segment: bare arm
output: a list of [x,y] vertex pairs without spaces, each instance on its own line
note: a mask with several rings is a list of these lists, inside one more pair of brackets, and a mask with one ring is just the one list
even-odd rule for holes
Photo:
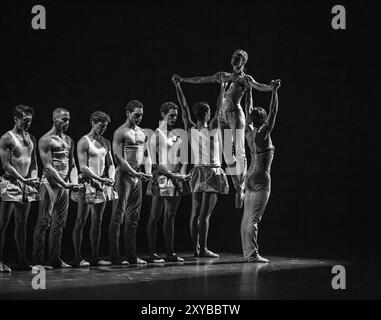
[[181,78],[181,82],[182,81],[186,83],[193,83],[197,84],[204,83],[211,83],[220,82],[224,81],[225,78],[229,76],[229,74],[224,72],[217,72],[216,74],[209,76],[202,76],[185,78]]
[[255,81],[251,76],[247,76],[247,82],[250,87],[260,91],[265,92],[272,91],[272,86],[270,85],[262,84]]
[[146,144],[145,153],[146,157],[146,161],[144,165],[145,167],[145,173],[149,175],[152,175],[152,161],[150,152],[150,148],[146,147],[148,146]]
[[75,162],[74,151],[74,141],[70,138],[69,138],[71,141],[71,146],[69,162],[70,178],[70,182],[76,184],[78,184],[78,170]]
[[253,109],[252,89],[251,87],[250,87],[247,91],[245,95],[245,106],[246,120],[245,131],[248,132],[253,131],[254,129],[252,122],[251,113]]
[[36,153],[36,147],[37,145],[34,136],[30,135],[31,138],[33,142],[33,149],[31,157],[30,175],[31,178],[37,180],[38,178],[38,169]]
[[109,140],[105,139],[104,139],[107,145],[107,148],[108,152],[107,152],[105,161],[106,163],[106,169],[108,174],[109,180],[110,178],[113,182],[115,179],[115,166],[111,150],[111,144]]
[[9,160],[10,160],[9,154],[11,150],[15,147],[13,139],[8,135],[10,134],[6,134],[1,137],[0,142],[0,155],[2,166],[5,172],[9,174],[24,183],[27,181],[24,177],[22,177],[18,171],[11,164]]
[[268,125],[267,136],[270,135],[270,134],[274,127],[277,114],[278,110],[278,96],[277,92],[279,87],[280,87],[280,81],[276,80],[274,86],[274,90],[272,91],[272,95],[270,105],[270,109],[269,114],[267,120]]
[[176,75],[175,74],[172,78],[172,82],[174,83],[176,90],[177,98],[181,108],[182,118],[184,124],[185,130],[187,130],[195,126],[195,123],[192,121],[191,116],[187,102],[180,85],[180,77]]
[[52,155],[51,151],[52,143],[51,138],[47,136],[43,136],[39,141],[39,149],[40,157],[44,167],[45,171],[46,174],[53,179],[60,185],[67,189],[71,186],[65,182],[60,176],[53,166]]

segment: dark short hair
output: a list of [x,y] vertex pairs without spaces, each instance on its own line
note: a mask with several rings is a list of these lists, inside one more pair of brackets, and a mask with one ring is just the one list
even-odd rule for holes
[[19,119],[22,118],[24,113],[27,114],[31,114],[33,118],[34,114],[34,110],[33,108],[26,105],[18,105],[13,109],[13,113],[14,117],[19,118]]
[[267,114],[265,110],[261,107],[255,107],[251,113],[251,119],[253,119],[253,117],[257,117],[258,118],[264,122],[265,122],[267,118]]
[[95,123],[102,122],[106,122],[110,123],[111,121],[111,119],[109,115],[101,111],[96,111],[92,113],[90,117],[90,123],[95,122]]
[[132,112],[133,112],[135,108],[142,108],[143,110],[143,103],[138,100],[133,100],[129,102],[128,103],[125,107],[125,112],[127,112],[127,111],[131,113]]
[[167,115],[171,109],[179,110],[177,109],[179,109],[177,105],[175,103],[171,102],[166,102],[162,104],[160,109],[160,113],[163,114],[163,112],[166,116]]
[[68,110],[62,107],[57,107],[59,108],[54,109],[52,114],[53,116],[53,117],[58,113],[63,113],[65,112],[70,113]]
[[207,102],[201,101],[203,102],[199,102],[193,105],[192,109],[193,113],[197,119],[198,120],[203,120],[205,116],[205,115],[210,109],[210,108]]

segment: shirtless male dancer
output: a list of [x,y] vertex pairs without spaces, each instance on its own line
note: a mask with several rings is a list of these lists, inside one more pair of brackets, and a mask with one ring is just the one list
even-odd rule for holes
[[[145,133],[139,126],[143,116],[143,104],[137,100],[132,100],[127,105],[125,109],[127,121],[115,131],[113,141],[113,150],[117,166],[115,177],[115,184],[119,197],[113,204],[113,209],[109,228],[110,256],[112,264],[126,265],[127,264],[145,264],[147,262],[137,257],[136,250],[136,237],[138,224],[140,217],[142,198],[142,181],[148,181],[151,177],[151,169],[152,165],[149,150],[146,146],[147,137]],[[121,259],[119,249],[119,243],[120,227],[123,222],[124,215],[125,219],[124,236],[127,261]],[[144,162],[145,173],[141,172],[141,168]]]
[[280,86],[280,80],[272,81],[273,88],[270,106],[270,110],[268,116],[264,109],[259,107],[254,108],[250,113],[247,109],[246,136],[247,143],[251,154],[251,163],[246,176],[246,191],[244,205],[244,212],[241,225],[241,235],[243,254],[245,261],[250,262],[268,262],[268,260],[260,256],[258,252],[259,247],[257,242],[258,230],[258,225],[264,213],[271,191],[271,179],[270,174],[271,166],[274,155],[274,147],[270,136],[275,124],[275,121],[278,109],[278,98],[277,91]]
[[[80,139],[77,145],[78,164],[80,169],[79,182],[85,186],[80,192],[71,194],[73,200],[77,200],[78,205],[76,222],[73,231],[73,238],[75,257],[75,264],[80,267],[87,267],[91,264],[101,266],[112,265],[109,261],[99,259],[99,246],[101,235],[102,220],[107,201],[114,200],[117,196],[117,192],[113,189],[115,174],[115,169],[110,141],[102,137],[111,120],[108,114],[100,111],[96,111],[90,115],[91,131]],[[83,233],[83,229],[90,211],[91,211],[91,225],[90,232],[91,252],[92,258],[90,262],[82,259],[81,248]]]
[[185,260],[174,253],[174,221],[181,200],[181,196],[190,192],[189,183],[187,180],[186,172],[187,164],[180,164],[180,158],[178,152],[182,141],[180,137],[176,135],[171,131],[174,127],[178,116],[178,106],[172,102],[166,102],[161,105],[160,113],[162,117],[162,121],[149,142],[151,143],[150,149],[155,151],[156,157],[154,163],[154,169],[153,176],[147,188],[147,194],[152,196],[151,209],[147,225],[147,235],[150,255],[149,261],[153,263],[162,263],[166,262],[157,253],[156,246],[158,223],[164,211],[163,231],[165,242],[166,252],[166,256],[165,260],[169,262],[182,262]]
[[40,194],[41,199],[39,206],[38,218],[34,232],[33,255],[33,259],[34,265],[44,265],[45,234],[50,225],[49,244],[49,268],[67,268],[72,267],[61,260],[61,244],[63,232],[67,218],[69,202],[69,190],[78,191],[78,174],[74,159],[74,143],[72,139],[64,133],[68,128],[70,120],[70,115],[69,111],[63,108],[58,108],[53,111],[53,125],[51,129],[39,139],[39,150],[42,163],[44,168],[43,175],[41,179]]
[[218,258],[220,256],[207,248],[207,242],[210,217],[216,204],[219,194],[228,194],[229,190],[228,182],[224,171],[221,167],[220,156],[220,145],[218,137],[217,124],[217,118],[219,105],[221,98],[218,99],[217,107],[214,118],[209,122],[210,118],[210,108],[207,102],[198,102],[193,107],[193,112],[197,121],[193,123],[187,102],[180,85],[179,80],[179,76],[175,75],[171,78],[175,85],[178,99],[182,112],[182,117],[185,128],[188,132],[191,139],[191,146],[194,157],[194,166],[191,172],[191,178],[190,182],[192,194],[192,212],[190,222],[190,228],[193,245],[194,257]]
[[218,125],[222,141],[225,141],[224,132],[225,129],[231,129],[235,150],[235,155],[231,156],[224,147],[224,157],[227,164],[230,169],[236,168],[232,173],[232,178],[236,191],[235,204],[237,208],[242,208],[244,197],[244,184],[246,172],[245,137],[244,138],[245,115],[241,106],[241,100],[247,90],[254,88],[260,91],[272,91],[272,86],[258,83],[250,76],[244,73],[244,67],[248,60],[248,54],[243,50],[236,50],[231,59],[231,64],[233,69],[233,73],[219,72],[211,76],[207,76],[186,78],[180,78],[180,82],[193,83],[226,83],[226,87],[222,98],[221,105],[218,116]]
[[11,269],[4,263],[3,254],[6,230],[13,211],[15,218],[15,237],[18,253],[18,258],[19,262],[17,270],[30,270],[31,268],[25,254],[26,238],[26,228],[27,220],[31,205],[31,201],[35,201],[39,199],[39,194],[37,189],[39,184],[38,177],[38,171],[36,159],[36,145],[35,138],[27,132],[32,122],[34,112],[32,108],[24,105],[20,105],[15,107],[13,112],[15,125],[13,129],[4,134],[0,139],[0,155],[3,168],[5,172],[4,176],[0,178],[1,199],[0,210],[0,272],[11,272]]

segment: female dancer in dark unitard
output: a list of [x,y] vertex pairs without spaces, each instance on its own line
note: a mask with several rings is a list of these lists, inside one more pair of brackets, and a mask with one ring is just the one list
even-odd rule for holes
[[248,262],[267,262],[269,261],[259,255],[257,238],[258,232],[258,225],[263,215],[270,195],[271,185],[270,169],[274,154],[274,147],[270,135],[274,126],[278,108],[278,98],[277,91],[280,86],[280,80],[272,81],[273,88],[269,114],[269,116],[263,108],[255,108],[249,113],[250,106],[247,106],[246,139],[251,155],[251,163],[247,173],[245,184],[246,188],[244,207],[244,212],[241,225],[241,236],[244,259]]

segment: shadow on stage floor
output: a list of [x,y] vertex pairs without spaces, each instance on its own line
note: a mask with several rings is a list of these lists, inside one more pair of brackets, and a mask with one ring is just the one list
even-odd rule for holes
[[[362,264],[350,263],[344,261],[334,260],[279,257],[267,257],[271,260],[268,264],[244,263],[241,256],[236,254],[223,253],[219,259],[197,259],[189,254],[182,254],[185,259],[185,263],[148,264],[147,266],[115,266],[46,270],[46,290],[34,290],[31,285],[33,277],[37,276],[31,272],[18,272],[14,271],[10,274],[0,274],[0,299],[120,299],[136,300],[219,299],[245,300],[250,299],[354,299],[377,298],[381,297],[379,286],[380,275],[375,272],[378,266],[374,264],[372,269],[364,269]],[[335,265],[343,265],[346,270],[346,290],[334,290],[331,283],[334,276],[331,269]]]

